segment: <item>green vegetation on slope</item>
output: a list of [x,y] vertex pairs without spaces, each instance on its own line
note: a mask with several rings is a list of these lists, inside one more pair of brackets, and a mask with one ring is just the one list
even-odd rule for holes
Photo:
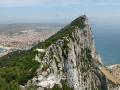
[[[19,84],[24,85],[27,81],[27,80],[31,79],[34,75],[36,70],[39,66],[39,63],[36,61],[34,59],[35,54],[30,50],[28,51],[17,51],[7,55],[2,58],[0,58],[2,62],[2,65],[5,67],[1,67],[0,70],[0,90],[18,90],[18,88]],[[2,59],[6,60],[4,64],[2,60]],[[12,87],[13,85],[13,89]],[[8,64],[5,64],[6,63]]]
[[58,39],[62,39],[65,36],[70,36],[73,31],[74,31],[76,27],[77,28],[84,29],[82,28],[86,25],[84,25],[85,17],[82,16],[78,18],[72,22],[72,23],[61,30],[54,35],[52,36],[48,39],[43,42],[41,42],[30,50],[26,51],[16,51],[8,54],[0,58],[0,90],[19,90],[19,85],[24,85],[27,81],[28,80],[32,78],[35,74],[36,69],[39,67],[39,63],[38,62],[34,60],[35,55],[34,50],[37,48],[45,48],[45,49],[53,43],[55,43]]
[[59,31],[55,34],[49,38],[45,40],[45,41],[40,43],[35,47],[34,48],[38,47],[41,48],[46,48],[52,44],[53,43],[54,43],[59,39],[61,39],[66,36],[71,36],[72,32],[76,29],[74,28],[78,28],[83,29],[85,27],[85,23],[86,15],[85,17],[84,15],[79,17],[73,21],[68,25]]

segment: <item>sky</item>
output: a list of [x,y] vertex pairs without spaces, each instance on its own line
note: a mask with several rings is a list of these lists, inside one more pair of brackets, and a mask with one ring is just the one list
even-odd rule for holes
[[119,22],[120,20],[120,0],[0,0],[0,24],[17,23],[67,23],[74,19],[75,18],[81,15],[86,14],[91,21],[96,22],[106,22],[113,23],[114,21]]

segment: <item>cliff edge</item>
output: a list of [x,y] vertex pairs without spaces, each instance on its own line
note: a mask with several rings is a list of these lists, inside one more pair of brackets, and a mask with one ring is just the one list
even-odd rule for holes
[[95,46],[93,37],[91,29],[88,23],[88,18],[84,15],[79,17],[73,21],[72,22],[57,33],[48,39],[44,42],[43,46],[39,45],[39,48],[36,49],[36,53],[35,60],[36,60],[40,63],[39,67],[36,72],[36,76],[32,78],[34,79],[29,80],[25,86],[21,86],[22,89],[29,90],[30,88],[33,90],[120,90],[119,85],[109,80],[110,79],[105,76],[107,76],[104,72],[102,68],[106,68],[102,63],[100,56],[97,52]]

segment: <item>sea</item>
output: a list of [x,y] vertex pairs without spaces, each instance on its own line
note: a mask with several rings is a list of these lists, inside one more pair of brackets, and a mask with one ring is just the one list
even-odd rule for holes
[[3,48],[0,48],[0,53],[1,53],[5,50]]
[[120,64],[120,24],[104,23],[95,23],[91,25],[92,30],[94,35],[95,42],[98,53],[100,53],[100,54],[102,58],[103,64],[105,65]]

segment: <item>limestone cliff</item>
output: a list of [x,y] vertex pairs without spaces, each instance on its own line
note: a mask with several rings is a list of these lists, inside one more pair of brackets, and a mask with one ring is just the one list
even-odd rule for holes
[[[54,42],[49,45],[48,47],[44,48],[40,48],[36,49],[36,55],[35,60],[37,60],[40,64],[40,65],[36,72],[36,76],[33,77],[33,79],[29,80],[25,86],[21,86],[22,89],[27,90],[119,90],[119,88],[116,88],[117,86],[113,89],[109,88],[109,82],[108,78],[106,78],[105,74],[101,71],[101,67],[105,67],[102,64],[100,56],[96,51],[96,50],[92,33],[90,26],[89,26],[87,17],[84,15],[79,17],[73,21],[68,25],[60,31],[51,37],[50,38],[51,40],[52,38]],[[56,35],[59,35],[59,38],[56,38]]]

